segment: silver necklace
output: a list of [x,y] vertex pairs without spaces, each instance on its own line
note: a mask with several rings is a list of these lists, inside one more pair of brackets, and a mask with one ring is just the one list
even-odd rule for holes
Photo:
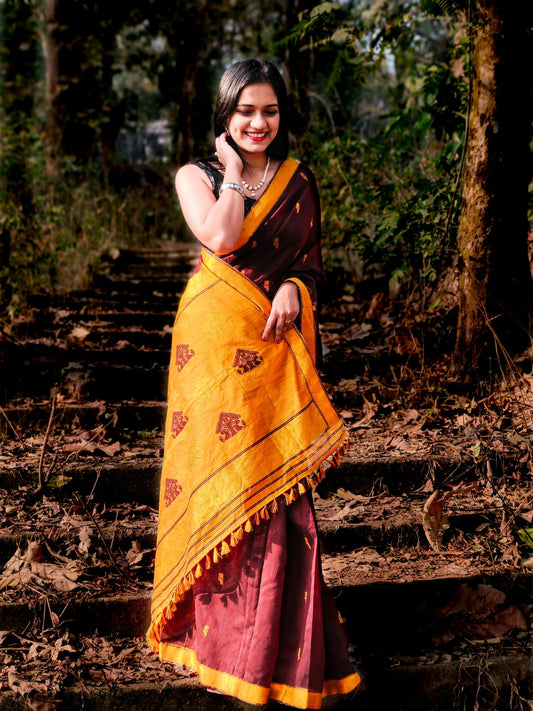
[[264,185],[269,168],[270,164],[270,157],[268,157],[266,167],[263,176],[261,180],[257,185],[253,186],[249,185],[243,178],[241,180],[242,186],[251,192],[251,197],[255,199],[255,193]]

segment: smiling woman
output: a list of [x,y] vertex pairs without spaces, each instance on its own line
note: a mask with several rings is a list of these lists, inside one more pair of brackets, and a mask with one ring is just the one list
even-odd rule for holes
[[263,707],[270,699],[301,709],[320,709],[354,690],[361,681],[348,660],[346,636],[334,603],[321,577],[317,531],[310,491],[323,476],[322,464],[336,458],[347,442],[347,435],[319,380],[314,363],[318,352],[317,290],[322,278],[319,199],[314,178],[309,169],[287,155],[286,90],[278,70],[268,62],[247,60],[230,67],[221,80],[215,114],[216,155],[179,168],[175,184],[186,221],[205,249],[182,297],[174,326],[169,381],[169,397],[152,611],[149,641],[162,659],[194,668],[205,686]]

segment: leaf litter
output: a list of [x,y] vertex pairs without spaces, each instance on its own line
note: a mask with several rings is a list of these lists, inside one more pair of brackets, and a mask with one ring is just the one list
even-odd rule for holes
[[[341,581],[351,567],[362,581],[413,580],[525,569],[532,557],[529,533],[533,519],[533,494],[531,484],[531,447],[533,428],[533,379],[525,376],[484,397],[472,398],[446,390],[447,358],[439,358],[429,366],[420,360],[421,347],[416,333],[389,311],[385,299],[374,300],[366,310],[352,298],[344,297],[333,305],[322,333],[326,354],[323,379],[351,434],[354,456],[376,461],[413,456],[431,461],[443,456],[471,461],[474,482],[454,479],[437,489],[431,475],[420,490],[405,496],[379,485],[365,496],[340,488],[314,500],[320,520],[333,525],[369,525],[379,529],[392,520],[414,530],[418,544],[363,545],[349,554],[325,559],[324,572],[330,582]],[[110,459],[161,459],[162,432],[142,441],[119,432],[114,414],[102,402],[99,417],[103,424],[90,430],[80,426],[56,428],[47,443],[41,435],[2,442],[0,465],[7,470],[34,474],[44,451],[46,472],[57,473],[58,486],[35,501],[31,486],[1,492],[0,518],[1,534],[29,534],[5,564],[1,579],[2,595],[30,601],[36,592],[53,602],[71,593],[85,597],[129,589],[146,591],[150,589],[156,511],[134,504],[107,506],[89,499],[82,506],[69,496],[64,466],[80,457],[97,463]],[[26,696],[31,708],[54,708],[54,695],[64,686],[75,684],[108,684],[142,680],[175,678],[187,672],[162,663],[146,649],[143,639],[112,640],[95,636],[74,637],[49,605],[50,631],[36,630],[25,639],[0,631],[0,650],[4,663],[0,684]],[[489,640],[494,644],[530,630],[530,611],[517,608],[499,589],[458,587],[447,601],[430,601],[434,646],[461,639],[461,644]],[[89,322],[64,333],[65,341],[89,342],[101,324]],[[58,402],[76,402],[84,386],[83,374],[71,373],[71,383],[59,397]],[[514,462],[501,476],[492,474],[490,460],[494,456]],[[453,517],[483,514],[471,528],[454,526]],[[111,562],[102,535],[113,557]],[[523,643],[531,645],[530,635]]]

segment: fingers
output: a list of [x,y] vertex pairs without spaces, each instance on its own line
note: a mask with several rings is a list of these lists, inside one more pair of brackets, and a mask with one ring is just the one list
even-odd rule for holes
[[274,337],[275,343],[279,344],[285,332],[292,327],[292,325],[297,314],[279,314],[271,313],[262,335],[262,340],[267,341],[271,333],[272,333]]
[[215,138],[215,146],[217,155],[219,160],[226,168],[231,164],[235,163],[236,167],[240,170],[242,170],[243,166],[241,158],[232,146],[227,141],[229,133],[225,132]]
[[218,158],[223,165],[224,165],[225,152],[227,145],[226,143],[227,133],[223,133],[216,137],[215,142],[215,147]]
[[297,286],[290,282],[284,282],[276,293],[272,303],[272,310],[268,319],[262,335],[262,340],[266,341],[271,333],[274,335],[274,339],[276,343],[280,343],[284,334],[292,325],[299,313],[300,307]]

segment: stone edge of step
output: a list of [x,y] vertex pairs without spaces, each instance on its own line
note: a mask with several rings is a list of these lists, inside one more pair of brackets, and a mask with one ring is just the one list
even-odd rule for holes
[[[533,657],[524,655],[514,657],[498,656],[488,659],[482,655],[477,658],[466,663],[462,661],[441,662],[430,665],[404,665],[374,672],[361,668],[362,683],[352,698],[338,706],[339,711],[377,709],[379,703],[386,703],[389,711],[406,707],[411,711],[426,709],[449,709],[453,691],[460,685],[469,687],[474,696],[478,684],[489,677],[495,694],[512,685],[510,679],[531,692],[533,675]],[[58,694],[56,700],[60,708],[81,709],[88,711],[130,711],[131,707],[138,711],[152,711],[155,706],[161,711],[170,711],[178,708],[200,711],[212,711],[215,705],[221,711],[231,711],[244,708],[238,701],[223,695],[212,696],[194,677],[160,682],[138,682],[105,686],[85,685],[66,688]],[[0,711],[26,711],[28,707],[23,697],[17,696],[10,690],[0,690]],[[410,707],[394,705],[407,702]]]

